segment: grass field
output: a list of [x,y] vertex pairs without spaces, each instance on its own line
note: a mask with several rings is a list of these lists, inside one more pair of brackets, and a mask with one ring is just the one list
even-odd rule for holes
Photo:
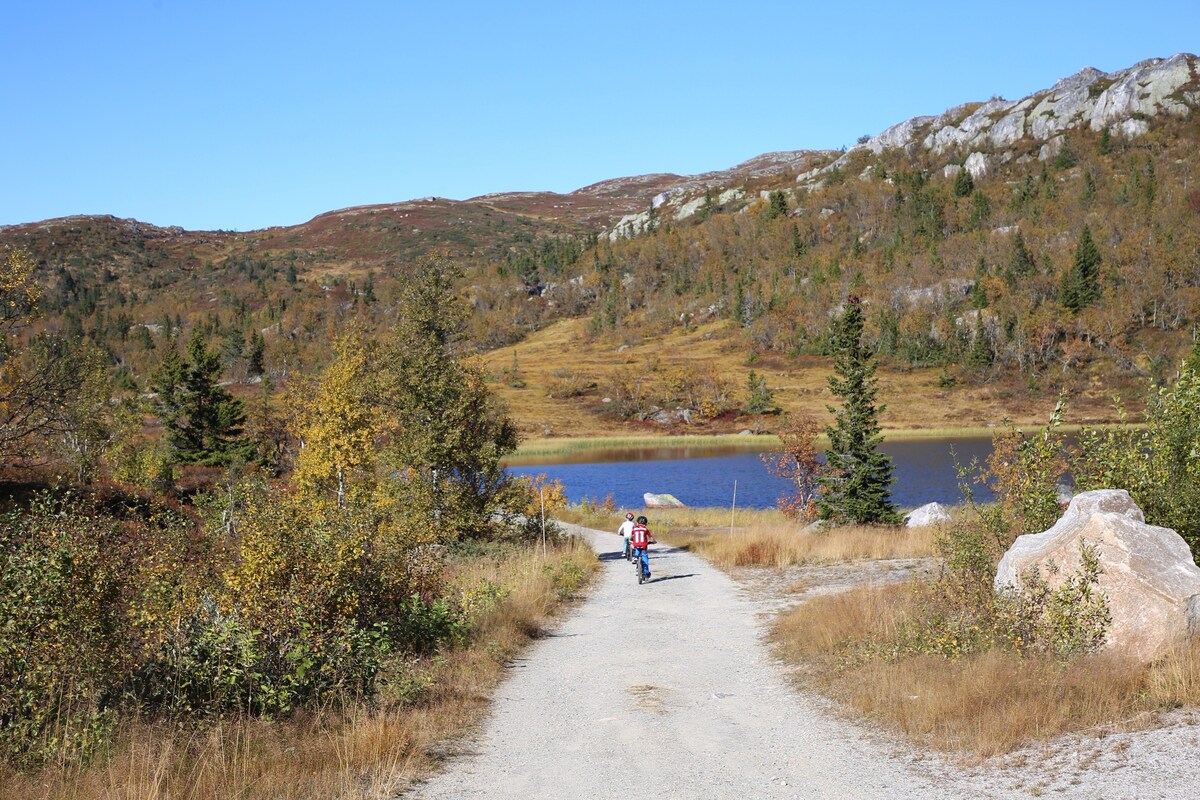
[[802,666],[799,679],[859,712],[929,746],[987,757],[1068,732],[1144,727],[1153,724],[1156,712],[1183,706],[1200,706],[1200,641],[1151,665],[1139,665],[1101,654],[1062,661],[1039,653],[1022,655],[994,649],[950,660],[939,655],[855,655],[855,643],[891,641],[900,627],[920,617],[919,596],[907,585],[861,589],[814,599],[780,615],[770,636],[783,660]]
[[[817,532],[804,532],[806,523],[788,518],[776,509],[750,509],[735,511],[717,508],[646,509],[652,531],[660,542],[687,549],[722,567],[782,567],[804,564],[825,564],[877,559],[924,557],[932,554],[935,532],[931,527],[914,529],[848,525]],[[575,506],[559,515],[568,521],[605,531],[615,531],[623,518],[619,512],[602,509],[585,509]]]
[[[505,400],[522,434],[534,447],[537,439],[662,436],[672,433],[736,433],[744,429],[768,432],[777,424],[777,416],[723,418],[669,431],[648,423],[626,422],[604,413],[603,394],[608,377],[619,370],[634,370],[649,377],[676,368],[701,369],[711,365],[744,394],[750,369],[765,377],[777,403],[786,411],[804,411],[827,420],[827,407],[834,399],[828,388],[829,360],[805,356],[789,358],[767,353],[751,364],[737,327],[727,322],[715,322],[622,343],[610,337],[588,337],[586,319],[578,318],[555,323],[512,346],[490,351],[480,357],[483,368],[498,379],[492,388]],[[1007,418],[1024,427],[1044,424],[1049,418],[1057,399],[1055,391],[1031,394],[1026,387],[994,381],[976,385],[940,386],[941,368],[896,370],[882,364],[879,373],[879,401],[886,406],[880,421],[890,437],[902,432],[939,436],[969,432],[986,433]],[[1121,388],[1096,382],[1073,396],[1068,420],[1087,424],[1114,421],[1110,396]],[[568,397],[561,390],[563,374],[569,373],[581,393]],[[504,377],[512,368],[515,356],[522,388]],[[1131,411],[1140,406],[1140,389],[1126,400]]]

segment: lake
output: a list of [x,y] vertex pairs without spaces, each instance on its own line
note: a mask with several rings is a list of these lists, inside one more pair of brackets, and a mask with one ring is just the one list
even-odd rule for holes
[[[654,447],[578,452],[547,463],[508,467],[510,474],[525,475],[544,473],[561,481],[571,502],[604,497],[611,492],[619,508],[641,508],[644,492],[670,493],[690,507],[729,507],[736,479],[738,507],[771,508],[788,489],[788,483],[768,473],[758,453],[741,448],[682,448]],[[896,480],[892,488],[893,500],[900,508],[910,508],[934,501],[951,505],[962,501],[954,463],[968,464],[974,457],[983,462],[992,450],[991,437],[886,441],[881,449],[893,458]],[[991,500],[990,493],[977,485],[976,499]]]

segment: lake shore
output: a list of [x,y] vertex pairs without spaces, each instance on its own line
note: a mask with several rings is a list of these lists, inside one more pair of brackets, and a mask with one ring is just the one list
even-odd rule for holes
[[[595,437],[557,437],[531,438],[522,442],[517,452],[503,460],[504,465],[517,466],[542,463],[549,459],[590,451],[614,451],[639,448],[672,449],[710,448],[725,450],[765,451],[779,447],[780,439],[775,434],[728,434],[682,435],[663,433],[632,436]],[[990,438],[1005,428],[999,425],[984,427],[957,427],[885,429],[883,435],[885,441],[915,441],[933,439],[955,439]],[[1078,433],[1085,425],[1062,425],[1059,430],[1066,434]],[[1040,430],[1045,426],[1033,425],[1016,425],[1018,429],[1027,433]],[[1111,425],[1093,424],[1088,428],[1105,428]],[[818,438],[818,446],[824,446],[825,436]]]

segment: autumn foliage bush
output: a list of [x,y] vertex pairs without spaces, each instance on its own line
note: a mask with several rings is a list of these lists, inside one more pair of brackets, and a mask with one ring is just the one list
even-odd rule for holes
[[381,667],[394,656],[426,654],[465,642],[474,615],[494,590],[482,586],[481,593],[446,593],[440,547],[416,546],[401,554],[384,516],[304,503],[285,490],[250,479],[229,494],[197,500],[198,520],[152,502],[116,513],[93,498],[40,496],[26,510],[10,512],[0,532],[0,621],[0,746],[22,764],[85,756],[101,744],[120,716],[130,713],[193,720],[244,714],[276,716],[304,707],[323,707],[372,697]]

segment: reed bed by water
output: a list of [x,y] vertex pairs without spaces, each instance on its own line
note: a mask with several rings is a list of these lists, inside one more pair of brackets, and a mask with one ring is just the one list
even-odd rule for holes
[[[780,440],[775,434],[722,434],[689,436],[659,435],[534,439],[527,440],[521,444],[517,453],[510,457],[512,462],[535,463],[536,459],[551,459],[582,452],[602,450],[613,451],[642,449],[735,448],[750,450],[769,450],[779,446]],[[992,437],[999,429],[995,427],[945,427],[890,429],[883,432],[885,441],[907,441],[932,439],[981,438]],[[1065,433],[1075,433],[1082,429],[1082,425],[1063,425],[1058,429]],[[1023,425],[1018,427],[1027,433],[1039,430],[1044,426]],[[825,439],[822,435],[818,440],[819,445],[824,446]]]
[[654,436],[536,439],[523,442],[518,452],[505,461],[522,461],[529,464],[529,459],[549,459],[586,451],[615,451],[652,448],[661,449],[716,448],[743,448],[747,450],[765,450],[779,445],[779,438],[773,435],[731,435],[667,436]]

